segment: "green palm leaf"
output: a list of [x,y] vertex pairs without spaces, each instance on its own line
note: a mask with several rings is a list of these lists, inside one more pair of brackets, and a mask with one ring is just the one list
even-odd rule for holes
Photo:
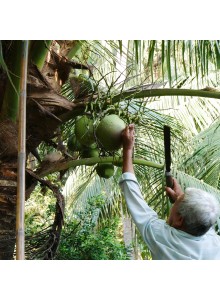
[[220,120],[218,119],[207,129],[196,136],[193,141],[192,146],[192,150],[190,154],[185,159],[182,164],[182,166],[197,178],[201,180],[214,187],[219,188],[220,163]]

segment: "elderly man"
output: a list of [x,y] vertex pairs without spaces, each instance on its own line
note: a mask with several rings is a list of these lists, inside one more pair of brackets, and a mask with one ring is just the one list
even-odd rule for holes
[[143,239],[147,245],[151,252],[153,259],[160,260],[215,260],[220,259],[220,236],[217,235],[213,227],[220,213],[220,207],[218,202],[215,197],[208,193],[199,189],[191,188],[187,188],[184,194],[176,179],[173,179],[173,189],[166,187],[166,191],[168,196],[174,204],[171,209],[167,222],[158,218],[157,213],[149,207],[143,198],[135,175],[132,160],[132,156],[134,144],[134,125],[132,124],[125,128],[122,134],[123,150],[123,173],[119,183],[124,195],[128,208],[135,223],[140,232]]

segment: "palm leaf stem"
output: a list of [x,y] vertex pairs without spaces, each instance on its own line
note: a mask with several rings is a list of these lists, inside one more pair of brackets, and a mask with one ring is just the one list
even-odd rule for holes
[[[133,91],[125,91],[112,97],[110,100],[110,103],[113,104],[117,103],[121,101],[136,99],[141,98],[145,98],[165,96],[185,96],[198,97],[211,98],[220,99],[220,93],[217,89],[216,91],[211,90],[206,90],[184,89],[173,89],[166,88],[162,89],[158,89],[140,90],[139,88],[135,89],[135,88],[131,90]],[[90,100],[88,98],[87,100],[80,102],[82,103],[77,103],[78,108],[77,106],[74,110],[64,114],[59,118],[64,122],[67,121],[72,118],[82,114],[85,112],[86,104],[88,104]],[[106,101],[106,105],[108,105],[109,104],[109,100],[102,99]],[[105,105],[103,105],[103,110],[105,107]]]
[[172,89],[166,88],[162,89],[153,89],[137,91],[134,92],[134,90],[130,91],[124,91],[123,93],[113,96],[111,100],[112,104],[116,103],[122,100],[127,100],[141,98],[149,97],[164,96],[185,96],[198,97],[211,98],[220,99],[220,92],[218,91],[194,90],[196,89]]
[[[90,166],[99,163],[112,163],[115,165],[122,164],[123,161],[122,158],[117,158],[112,156],[110,157],[101,157],[87,158],[76,160],[61,162],[54,163],[46,169],[42,170],[39,175],[42,177],[47,175],[51,173],[57,172],[68,169],[74,167],[82,165]],[[165,165],[142,159],[134,158],[133,161],[134,164],[142,165],[159,169],[163,169]]]

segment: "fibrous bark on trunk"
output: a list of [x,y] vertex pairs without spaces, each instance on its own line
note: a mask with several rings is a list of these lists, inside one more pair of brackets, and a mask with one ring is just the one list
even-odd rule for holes
[[17,161],[11,161],[9,162],[5,162],[0,165],[0,223],[0,259],[3,260],[9,259],[13,259],[14,250],[15,244],[16,222],[16,203],[17,181]]

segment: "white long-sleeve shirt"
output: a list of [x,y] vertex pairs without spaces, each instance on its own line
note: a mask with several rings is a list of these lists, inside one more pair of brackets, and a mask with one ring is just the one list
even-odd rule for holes
[[158,218],[157,213],[148,206],[141,193],[139,185],[135,176],[133,173],[126,172],[122,174],[119,183],[125,198],[129,211],[143,239],[151,251],[152,259],[159,260],[216,260],[220,259],[220,236],[218,236],[212,227],[205,235],[197,237],[180,230],[174,228],[169,225],[163,220]]

